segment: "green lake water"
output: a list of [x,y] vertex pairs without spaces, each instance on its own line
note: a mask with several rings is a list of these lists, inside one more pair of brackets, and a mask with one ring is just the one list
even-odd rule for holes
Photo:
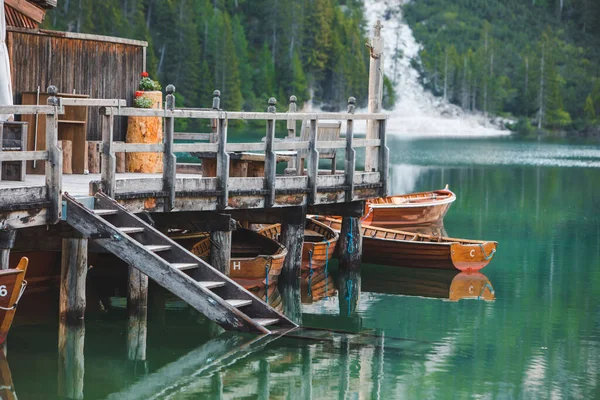
[[[122,308],[86,316],[85,340],[68,351],[67,376],[59,369],[57,324],[17,325],[9,335],[8,360],[19,399],[50,399],[71,387],[71,397],[90,399],[202,399],[206,398],[295,399],[600,399],[600,148],[596,145],[538,142],[509,139],[460,139],[403,141],[390,139],[392,193],[438,189],[448,183],[457,196],[444,221],[449,236],[499,241],[497,254],[482,272],[490,281],[496,301],[469,299],[452,302],[430,296],[445,290],[455,274],[445,272],[426,274],[399,268],[364,265],[358,302],[349,306],[346,297],[355,298],[358,288],[347,283],[331,264],[332,286],[342,288],[342,295],[302,305],[305,325],[331,330],[302,330],[286,337],[263,338],[219,331],[176,301],[161,313],[151,301],[146,362],[127,360],[127,314]],[[411,278],[409,297],[395,282]],[[83,357],[76,355],[83,343]],[[82,336],[81,329],[71,334]]]

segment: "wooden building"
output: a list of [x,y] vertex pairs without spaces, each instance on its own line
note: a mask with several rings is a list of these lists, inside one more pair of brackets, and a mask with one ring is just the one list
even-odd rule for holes
[[[40,90],[43,94],[48,86],[53,85],[59,88],[61,92],[87,95],[91,98],[102,98],[125,99],[130,105],[133,100],[133,95],[139,83],[139,74],[146,70],[146,56],[147,42],[114,37],[45,30],[38,27],[43,20],[46,10],[56,6],[57,0],[5,0],[5,7],[7,18],[7,45],[10,59],[14,104],[22,104],[22,93]],[[100,140],[101,136],[98,113],[89,113],[87,127],[87,140]],[[123,141],[126,131],[126,117],[115,121],[115,139]]]

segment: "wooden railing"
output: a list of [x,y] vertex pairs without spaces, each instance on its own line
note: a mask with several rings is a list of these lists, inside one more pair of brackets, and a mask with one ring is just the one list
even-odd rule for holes
[[[102,139],[103,143],[102,160],[101,189],[113,198],[117,193],[116,162],[115,152],[163,152],[164,162],[161,187],[156,187],[156,179],[127,183],[127,193],[134,196],[137,190],[141,196],[165,197],[164,210],[169,211],[175,208],[176,194],[188,196],[192,194],[217,197],[219,210],[226,209],[231,195],[259,195],[264,197],[264,207],[276,206],[275,195],[282,194],[304,193],[308,195],[307,204],[318,203],[317,192],[327,190],[344,190],[344,198],[338,201],[355,201],[356,176],[356,148],[363,147],[375,157],[366,157],[376,161],[376,166],[366,163],[363,175],[371,174],[367,180],[357,184],[364,186],[378,186],[380,195],[387,194],[388,164],[389,152],[386,145],[386,114],[354,113],[354,103],[349,104],[349,113],[275,113],[275,99],[271,99],[268,112],[231,112],[218,109],[175,109],[174,85],[168,85],[165,109],[148,109],[121,107],[104,107],[99,110],[102,116]],[[113,143],[114,116],[159,117],[164,119],[164,143],[148,144]],[[215,154],[217,169],[216,178],[204,178],[193,187],[178,188],[176,184],[176,152],[199,152]],[[178,118],[212,120],[216,130],[216,143],[175,143],[174,122]],[[263,152],[265,156],[265,167],[264,178],[235,178],[229,176],[229,152]],[[229,143],[227,135],[228,120],[261,120],[266,122],[266,135],[263,143]],[[307,176],[276,176],[276,151],[308,151]],[[346,149],[344,175],[318,175],[319,149]],[[289,140],[275,141],[275,122],[284,120],[291,126],[290,121],[306,121],[311,127],[308,141]],[[317,122],[324,120],[345,120],[347,124],[345,139],[337,141],[317,141]],[[373,121],[378,127],[378,138],[354,139],[353,128],[355,120]]]

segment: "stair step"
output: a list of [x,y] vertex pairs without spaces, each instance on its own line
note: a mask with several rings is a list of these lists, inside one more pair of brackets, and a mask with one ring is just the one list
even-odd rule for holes
[[278,318],[254,318],[253,321],[262,326],[265,326],[272,325],[280,321]]
[[202,286],[207,289],[211,289],[225,286],[225,282],[221,281],[198,281],[198,283]]
[[186,270],[195,268],[199,267],[197,263],[172,263],[171,266],[179,270]]
[[238,308],[252,304],[252,300],[247,300],[231,299],[227,299],[226,302],[232,306]]
[[93,213],[100,216],[109,215],[113,215],[118,213],[118,210],[106,209],[95,209],[91,211],[93,212]]
[[146,229],[142,227],[118,227],[118,229],[122,232],[126,234],[137,233],[143,232]]
[[158,252],[170,250],[172,247],[169,245],[145,245],[144,247],[149,251],[154,252]]

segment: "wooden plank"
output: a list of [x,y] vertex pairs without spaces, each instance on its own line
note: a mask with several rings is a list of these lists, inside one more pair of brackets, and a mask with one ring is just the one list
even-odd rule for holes
[[266,148],[266,143],[228,143],[225,149],[229,152],[237,152],[256,151],[260,151],[264,152]]
[[218,140],[217,167],[216,175],[217,177],[217,190],[221,191],[221,195],[219,196],[218,209],[223,210],[228,206],[228,190],[229,168],[230,163],[229,159],[229,155],[226,151],[227,139],[227,120],[223,118],[218,120]]
[[87,107],[126,107],[126,100],[122,99],[101,99],[79,98],[61,98],[61,104],[64,106]]
[[206,141],[210,140],[211,133],[187,133],[175,132],[174,137],[175,140],[201,140]]
[[347,188],[345,192],[345,201],[349,202],[353,200],[354,192],[354,180],[356,160],[356,152],[353,147],[354,136],[353,129],[354,122],[352,118],[347,120],[346,143],[345,166],[344,173],[345,171],[345,184]]
[[318,149],[342,149],[346,147],[346,143],[347,142],[339,140],[341,141],[319,141],[317,148]]
[[111,197],[115,196],[116,181],[115,177],[116,173],[116,159],[113,144],[114,117],[110,116],[104,116],[102,119],[102,142],[101,169],[101,186],[104,193]]
[[50,114],[53,115],[56,111],[59,115],[64,114],[64,109],[59,107],[57,111],[54,106],[50,105],[0,105],[0,114],[30,115],[34,115],[37,114],[42,115],[46,115]]
[[370,147],[379,147],[381,143],[381,139],[355,139],[357,140],[354,140],[353,148]]
[[0,152],[0,162],[7,161],[18,161],[41,160],[48,160],[48,151],[6,151],[4,152]]
[[[383,83],[384,79],[384,68],[383,61],[384,39],[380,36],[381,26],[379,23],[375,30],[375,33],[369,46],[370,50],[370,65],[369,74],[368,97],[368,109],[369,113],[380,113],[382,109]],[[376,148],[371,147],[367,147],[365,155],[365,172],[376,171],[378,166],[378,152]],[[367,122],[367,130],[366,139],[378,139],[378,123],[372,119]]]
[[380,140],[379,151],[379,167],[378,169],[381,174],[380,179],[382,185],[381,197],[388,196],[388,187],[389,165],[389,148],[387,147],[386,134],[386,120],[378,120],[379,126],[379,136]]
[[73,173],[72,164],[73,149],[72,145],[72,141],[68,140],[58,140],[58,146],[62,152],[62,165],[63,173],[68,175]]
[[[106,107],[100,110],[101,115],[140,116],[168,117],[172,116],[176,118],[213,119],[244,120],[265,120],[274,119],[279,121],[288,119],[292,116],[297,119],[302,120],[310,120],[317,119],[321,121],[326,120],[346,120],[348,115],[345,113],[298,113],[291,115],[287,113],[249,112],[208,111],[196,109],[176,109],[172,111],[168,111],[156,109],[145,109],[128,107],[124,108]],[[389,115],[381,113],[357,113],[352,117],[356,120],[370,120],[387,119]]]
[[[285,246],[288,251],[288,253],[285,259],[281,275],[282,282],[288,282],[299,279],[301,270],[302,260],[302,255],[303,241],[298,239],[304,237],[304,227],[305,221],[303,218],[301,221],[295,222],[282,223],[280,239],[281,243]],[[300,207],[297,212],[304,213],[304,209]]]
[[173,146],[173,152],[211,152],[216,153],[218,150],[218,143],[175,143]]
[[[55,31],[43,29],[40,29],[36,34],[43,36],[59,38],[75,39],[99,42],[103,42],[117,44],[124,44],[141,47],[148,47],[148,42],[117,37],[89,34],[85,34],[73,32]],[[13,27],[7,27],[7,30],[15,32],[19,32],[24,30]]]
[[19,229],[43,225],[47,225],[47,209],[44,207],[38,207],[34,208],[30,208],[25,210],[5,211],[0,212],[0,223],[3,229]]
[[278,151],[285,151],[306,150],[309,148],[309,141],[301,141],[281,140],[283,141],[278,141],[273,144],[273,150]]
[[176,166],[176,172],[179,174],[202,174],[202,165],[198,163],[177,163]]
[[47,194],[50,204],[48,208],[47,221],[52,224],[56,223],[60,220],[62,213],[62,152],[58,145],[58,114],[50,115],[49,113],[46,117],[46,141],[48,156],[48,161],[45,166],[46,178]]
[[88,144],[88,170],[90,174],[95,174],[100,173],[101,169],[100,166],[100,162],[101,142],[97,141],[88,141],[87,146]]
[[149,144],[137,143],[133,143],[115,142],[112,146],[114,153],[121,152],[125,153],[146,152],[164,152],[164,144],[162,143]]
[[[314,204],[316,198],[317,192],[318,162],[319,164],[319,153],[317,149],[317,119],[310,120],[309,152],[307,170],[309,191],[308,200],[308,204]],[[299,162],[299,166],[302,167],[300,163]]]
[[275,200],[275,192],[276,170],[276,156],[273,150],[273,145],[275,134],[275,120],[268,120],[267,123],[266,139],[265,144],[265,175],[264,173],[265,180],[264,185],[268,193],[265,196],[265,207],[273,207]]
[[83,321],[85,313],[86,301],[85,293],[87,272],[88,268],[88,240],[77,238],[64,238],[62,244],[61,276],[60,287],[59,314],[61,320],[70,323]]

